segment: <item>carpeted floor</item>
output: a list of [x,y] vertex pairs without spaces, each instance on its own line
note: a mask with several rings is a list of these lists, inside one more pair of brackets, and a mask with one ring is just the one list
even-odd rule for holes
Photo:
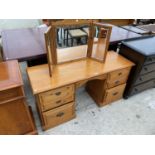
[[34,99],[27,77],[25,69],[27,68],[26,63],[22,62],[24,63],[20,63],[21,68],[24,82],[25,91],[28,103],[32,106],[33,112],[35,118],[36,124],[39,134],[46,134],[44,135],[50,134],[55,135],[60,134],[60,135],[64,134],[71,135],[80,135],[87,134],[85,135],[96,134],[105,134],[103,135],[112,134],[134,134],[138,135],[143,134],[155,134],[155,109],[151,104],[155,99],[155,89],[150,89],[132,97],[127,100],[122,99],[104,107],[99,108],[86,92],[83,87],[77,90],[76,99],[76,114],[77,114],[76,118],[68,122],[46,131],[42,131],[36,108]]

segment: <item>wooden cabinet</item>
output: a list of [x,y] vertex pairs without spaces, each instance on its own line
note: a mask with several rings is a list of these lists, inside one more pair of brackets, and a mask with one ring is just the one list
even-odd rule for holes
[[122,42],[121,48],[119,53],[125,57],[132,61],[136,64],[136,66],[132,68],[131,73],[128,80],[124,95],[124,98],[127,98],[131,96],[139,93],[147,89],[155,87],[155,49],[154,45],[155,41],[155,37],[153,36],[143,36],[145,37],[135,39],[131,39],[127,41]]
[[139,76],[135,82],[135,85],[137,85],[148,81],[151,80],[155,79],[155,71],[151,71],[153,72],[150,72],[146,74]]
[[17,61],[7,61],[9,62],[4,62],[0,63],[0,112],[0,134],[3,135],[10,135],[37,134],[36,129],[34,123],[34,121],[29,108],[25,100],[25,96],[23,88],[23,84],[19,68],[18,63]]
[[6,102],[13,99],[14,100],[16,98],[24,96],[23,88],[21,87],[15,87],[17,88],[13,88],[2,91],[0,91],[0,101],[1,103]]
[[[105,63],[102,63],[88,58],[57,65],[53,68],[53,72],[52,77],[49,76],[48,65],[42,65],[33,67],[29,67],[27,70],[28,75],[34,95],[36,96],[37,105],[40,116],[41,121],[43,130],[46,130],[50,128],[65,122],[74,118],[75,116],[75,89],[85,84],[86,84],[86,89],[90,95],[99,106],[103,106],[119,99],[122,97],[128,76],[131,68],[134,64],[130,61],[121,56],[115,52],[109,51],[107,55]],[[62,58],[68,51],[75,53],[75,48],[66,48],[60,53]],[[77,52],[86,52],[81,49]]]
[[130,74],[131,66],[130,68],[126,68],[115,71],[108,73],[107,78],[104,80],[93,80],[88,82],[86,86],[86,90],[99,106],[103,106],[115,101],[116,101],[122,98],[126,84],[128,78],[129,72]]
[[38,109],[40,116],[42,119],[42,126],[44,130],[55,126],[67,121],[68,120],[70,120],[75,117],[75,105],[74,107],[75,99],[75,87],[72,83],[72,85],[68,85],[63,87],[52,90],[47,91],[36,95],[37,100],[38,98],[37,106],[38,104]]
[[0,122],[0,134],[6,135],[11,134],[11,135],[35,134],[34,130],[35,130],[31,115],[30,114],[27,104],[26,105],[25,100],[22,96],[21,98],[15,99],[7,102],[0,105],[0,115],[1,113]]

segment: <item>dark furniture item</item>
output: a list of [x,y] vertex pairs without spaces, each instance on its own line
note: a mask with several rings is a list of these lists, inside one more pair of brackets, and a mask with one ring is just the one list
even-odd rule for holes
[[137,24],[142,25],[147,24],[151,24],[155,23],[155,19],[137,19]]
[[125,26],[121,26],[121,28],[123,28],[129,31],[130,31],[134,32],[138,34],[145,35],[150,34],[150,31],[141,29],[137,27],[131,25],[127,25]]
[[[47,63],[45,51],[47,50],[45,48],[44,33],[47,29],[46,27],[42,28],[35,28],[21,29],[7,30],[3,30],[2,33],[3,56],[3,60],[12,60],[16,59],[20,61],[28,61],[28,65],[29,64],[33,65],[33,61],[35,62],[34,64],[40,64],[44,62],[46,61]],[[109,50],[114,50],[116,51],[118,43],[119,43],[123,40],[134,38],[141,37],[141,35],[135,33],[121,28],[116,26],[113,26],[112,32],[110,40]]]
[[1,30],[0,28],[0,38],[1,36],[2,28]]
[[155,24],[149,24],[145,25],[137,26],[139,28],[143,30],[148,31],[153,34],[155,34]]
[[48,29],[45,27],[43,28],[31,28],[21,29],[3,30],[2,33],[2,41],[3,55],[3,59],[6,60],[10,60],[17,59],[20,61],[25,61],[42,57],[42,55],[44,55],[46,50],[45,49],[44,32]]
[[127,84],[127,86],[125,90],[124,97],[127,98],[130,96],[137,94],[149,88],[151,88],[155,86],[155,36],[145,36],[145,37],[137,39],[132,39],[127,41],[123,41],[119,53],[125,57],[132,61],[137,65],[132,68]]
[[127,40],[129,39],[142,37],[142,35],[126,30],[120,27],[114,26],[113,25],[112,32],[110,40],[109,50],[113,50],[116,51],[119,45],[120,42],[121,44],[121,41]]

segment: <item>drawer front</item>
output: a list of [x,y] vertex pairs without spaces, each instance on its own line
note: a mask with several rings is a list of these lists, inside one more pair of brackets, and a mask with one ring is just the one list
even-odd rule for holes
[[24,96],[23,92],[21,87],[16,87],[18,88],[9,89],[4,91],[0,91],[0,103],[3,102],[7,101],[11,99],[13,99],[17,97]]
[[51,109],[54,108],[55,108],[64,104],[74,101],[74,94],[72,94],[67,96],[64,98],[59,99],[61,98],[59,98],[50,102],[42,102],[41,107],[42,111],[46,111]]
[[43,93],[39,94],[39,98],[41,105],[41,107],[44,109],[42,110],[49,109],[51,105],[51,109],[53,107],[60,106],[60,105],[68,102],[73,101],[74,97],[74,85],[70,85],[68,86],[67,86],[53,90]]
[[131,95],[133,95],[143,91],[147,89],[152,88],[155,86],[155,80],[151,80],[151,81],[146,82],[134,87],[131,93]]
[[150,56],[152,57],[147,57],[145,63],[144,64],[146,65],[151,63],[155,63],[155,56]]
[[122,84],[124,85],[120,85],[118,86],[107,90],[106,93],[105,97],[104,104],[107,104],[120,99],[122,98],[123,94],[126,84]]
[[54,109],[47,112],[44,112],[43,115],[44,120],[45,124],[45,128],[46,127],[48,128],[53,127],[69,120],[70,120],[75,117],[75,107],[74,102],[67,104],[60,107]]
[[128,74],[129,76],[130,70],[132,68],[127,68],[125,69],[120,70],[110,73],[109,73],[107,82],[108,88],[111,88],[121,84],[126,83],[126,82],[128,78]]
[[150,64],[143,67],[140,74],[146,74],[147,73],[155,70],[155,63],[151,64]]
[[155,79],[155,71],[149,73],[139,76],[141,77],[138,77],[135,83],[135,85],[140,84],[147,81]]

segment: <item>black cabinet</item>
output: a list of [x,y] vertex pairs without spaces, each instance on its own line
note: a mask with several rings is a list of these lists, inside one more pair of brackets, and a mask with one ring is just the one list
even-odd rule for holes
[[135,39],[131,39],[127,41],[123,41],[121,45],[119,53],[128,59],[132,61],[136,64],[132,69],[129,76],[124,94],[124,98],[128,98],[130,96],[134,95],[147,89],[155,87],[155,36],[143,36],[145,37]]

